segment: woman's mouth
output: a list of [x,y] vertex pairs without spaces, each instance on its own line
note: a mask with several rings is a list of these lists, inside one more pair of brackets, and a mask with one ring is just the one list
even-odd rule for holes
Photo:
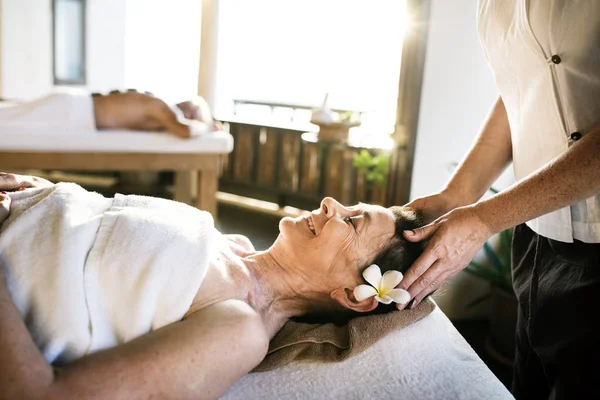
[[310,230],[313,234],[314,235],[316,235],[316,231],[314,225],[313,218],[312,220],[312,215],[310,215],[306,217],[306,219],[307,223]]

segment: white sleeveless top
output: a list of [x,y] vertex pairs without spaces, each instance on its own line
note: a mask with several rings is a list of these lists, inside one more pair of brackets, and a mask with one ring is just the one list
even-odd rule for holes
[[148,332],[180,320],[188,310],[205,276],[217,233],[210,214],[181,203],[149,197],[117,195],[113,200],[88,192],[74,184],[60,183],[50,188],[32,189],[11,194],[11,213],[0,229],[0,259],[14,303],[24,319],[35,342],[49,363],[68,362],[87,354],[126,342]]
[[[493,71],[507,111],[512,137],[514,171],[517,179],[522,179],[539,169],[564,152],[581,136],[600,125],[600,0],[478,0],[478,30],[487,59]],[[576,239],[586,242],[600,242],[600,195],[593,197],[527,222],[528,226],[540,235],[564,242],[571,242]]]

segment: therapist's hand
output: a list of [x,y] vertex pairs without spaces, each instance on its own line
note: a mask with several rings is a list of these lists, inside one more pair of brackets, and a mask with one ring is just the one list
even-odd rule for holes
[[418,211],[423,218],[423,223],[428,224],[448,212],[456,206],[456,202],[452,195],[446,192],[440,192],[435,194],[415,199],[404,206],[410,207]]
[[[415,230],[404,232],[404,236],[408,241],[417,242],[428,239],[429,241],[424,251],[408,270],[398,288],[407,290],[413,300],[413,308],[425,297],[439,288],[446,282],[467,266],[474,256],[494,233],[482,220],[475,211],[473,206],[466,206],[457,208],[441,216],[431,223]],[[405,305],[398,305],[399,309],[404,309]]]

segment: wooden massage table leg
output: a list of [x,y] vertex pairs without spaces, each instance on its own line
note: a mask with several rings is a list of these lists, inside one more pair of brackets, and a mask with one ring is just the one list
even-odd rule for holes
[[174,191],[173,195],[173,199],[180,202],[190,205],[192,205],[192,182],[196,179],[191,175],[194,175],[194,171],[175,171]]
[[218,170],[199,170],[197,173],[197,188],[196,207],[200,209],[205,210],[211,213],[216,221],[217,219],[217,198],[216,196],[218,188]]
[[[190,205],[194,205],[198,208],[210,212],[216,220],[217,203],[216,194],[218,187],[218,172],[215,170],[200,170],[196,171],[178,171],[175,173],[174,196],[174,200],[185,203]],[[195,204],[192,202],[195,197]]]

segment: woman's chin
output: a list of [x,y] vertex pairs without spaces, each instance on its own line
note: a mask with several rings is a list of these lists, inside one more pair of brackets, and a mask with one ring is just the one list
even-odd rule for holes
[[293,222],[292,218],[288,216],[284,217],[279,221],[278,228],[281,236],[287,229],[289,229]]
[[305,226],[301,225],[307,223],[301,218],[294,218],[287,216],[280,220],[279,225],[279,235],[277,239],[286,238],[285,242],[293,243],[295,245],[301,245],[308,238],[309,234],[308,225]]

